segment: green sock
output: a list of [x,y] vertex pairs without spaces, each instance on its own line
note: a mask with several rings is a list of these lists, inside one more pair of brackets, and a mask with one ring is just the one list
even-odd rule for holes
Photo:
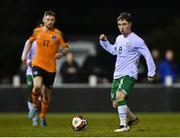
[[122,101],[117,101],[117,105],[119,106],[126,105],[126,100],[120,100]]

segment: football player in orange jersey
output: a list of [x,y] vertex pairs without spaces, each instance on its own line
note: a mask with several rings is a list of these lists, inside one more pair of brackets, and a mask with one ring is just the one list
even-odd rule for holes
[[[34,42],[35,40],[37,44],[36,48],[36,52],[32,62],[33,78],[34,88],[33,86],[32,95],[33,107],[30,111],[28,115],[29,118],[33,118],[37,110],[38,96],[40,95],[40,91],[42,86],[45,85],[45,92],[43,93],[41,107],[41,115],[40,113],[41,119],[41,124],[42,128],[47,126],[46,118],[46,114],[49,107],[49,104],[51,100],[51,95],[52,87],[54,82],[56,71],[56,59],[60,59],[61,58],[70,52],[69,47],[67,42],[63,37],[62,32],[57,29],[53,26],[56,20],[56,16],[54,12],[50,10],[51,11],[46,11],[44,14],[43,20],[44,26],[40,27],[34,29],[33,35],[30,38],[27,44],[26,44],[24,52],[22,56],[22,60],[25,64],[26,58],[27,60],[27,55],[32,45],[33,40]],[[64,48],[63,52],[58,52],[60,46]]]

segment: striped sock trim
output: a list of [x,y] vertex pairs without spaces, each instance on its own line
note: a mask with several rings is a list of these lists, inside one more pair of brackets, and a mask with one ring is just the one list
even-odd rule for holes
[[123,101],[117,101],[117,105],[119,106],[126,105],[126,100],[121,100]]

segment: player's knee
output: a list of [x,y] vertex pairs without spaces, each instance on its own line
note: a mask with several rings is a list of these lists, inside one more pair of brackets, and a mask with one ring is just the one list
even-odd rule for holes
[[43,101],[47,102],[45,103],[50,103],[51,99],[51,95],[48,93],[44,93],[43,96]]
[[52,98],[48,96],[44,96],[43,99],[43,101],[47,102],[45,103],[50,103],[51,99]]
[[119,101],[125,100],[126,94],[124,92],[120,91],[119,90],[116,94],[116,100]]
[[41,87],[41,85],[34,85],[34,88],[33,89],[35,93],[40,93]]
[[51,97],[45,96],[43,98],[43,102],[47,104],[49,104],[51,101]]
[[43,95],[43,99],[47,102],[50,103],[51,99],[51,89],[45,88],[45,91]]

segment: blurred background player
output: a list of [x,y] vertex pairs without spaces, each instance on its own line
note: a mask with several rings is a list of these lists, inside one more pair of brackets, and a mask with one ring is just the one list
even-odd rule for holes
[[[32,98],[32,94],[31,94],[33,87],[33,83],[32,68],[32,60],[35,54],[36,42],[35,40],[32,44],[32,46],[27,56],[27,60],[26,63],[27,67],[26,72],[26,80],[28,91],[28,101],[27,101],[29,112],[33,107]],[[38,124],[38,118],[36,113],[32,119],[33,123],[32,124],[33,126],[37,126]],[[25,42],[28,43],[28,40]]]
[[[131,30],[132,22],[132,18],[130,13],[121,13],[117,19],[118,28],[122,35],[119,35],[116,39],[116,41],[114,45],[110,44],[107,38],[104,34],[100,35],[100,43],[104,49],[113,55],[117,56],[113,80],[111,94],[112,104],[114,108],[118,108],[119,117],[120,121],[120,128],[115,130],[115,132],[119,132],[128,131],[132,125],[136,124],[140,121],[139,120],[130,110],[127,105],[127,97],[130,93],[136,81],[138,73],[138,64],[140,56],[141,55],[143,55],[146,60],[146,61],[148,68],[148,78],[149,82],[154,80],[155,72],[155,65],[153,59],[149,50],[143,40],[133,32]],[[129,121],[127,123],[127,117]]]
[[[45,90],[42,95],[41,110],[41,115],[40,113],[41,119],[41,124],[42,128],[47,126],[46,117],[47,110],[48,110],[51,99],[51,93],[56,73],[56,59],[60,59],[61,58],[68,53],[69,53],[68,43],[64,40],[61,31],[60,31],[54,27],[55,22],[56,18],[56,14],[53,11],[49,10],[51,11],[46,11],[44,14],[43,20],[44,26],[40,27],[34,29],[34,31],[27,44],[25,47],[25,51],[23,55],[22,56],[22,61],[25,62],[27,58],[27,55],[32,45],[33,41],[36,41],[36,50],[35,55],[32,62],[33,76],[33,80],[34,86],[32,91],[32,95],[33,107],[30,111],[28,115],[29,118],[33,118],[36,113],[37,109],[38,101],[38,97],[40,94],[41,89],[43,85],[45,86]],[[58,52],[60,46],[64,48],[63,52]]]

